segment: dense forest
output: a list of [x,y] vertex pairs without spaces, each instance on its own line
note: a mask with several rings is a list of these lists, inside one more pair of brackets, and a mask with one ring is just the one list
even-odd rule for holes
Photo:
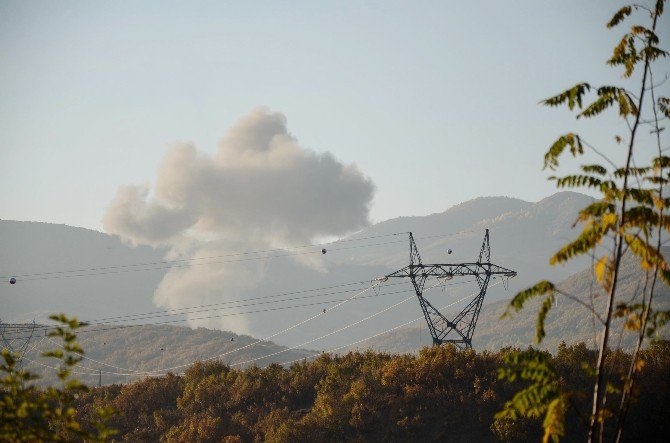
[[[464,350],[444,346],[423,348],[418,355],[369,352],[339,356],[324,354],[313,360],[294,364],[289,368],[274,364],[264,368],[254,367],[238,370],[218,362],[196,363],[181,376],[173,375],[145,379],[131,384],[103,386],[81,394],[75,403],[79,420],[85,424],[96,408],[109,405],[122,412],[112,418],[110,425],[119,431],[114,439],[129,441],[261,441],[278,442],[301,441],[511,441],[539,440],[542,436],[541,419],[495,419],[495,415],[524,383],[508,383],[498,378],[499,368],[505,367],[505,359],[513,350],[508,348],[496,352]],[[657,441],[670,433],[670,423],[667,419],[670,408],[670,341],[657,341],[643,352],[644,367],[640,375],[634,404],[628,417],[624,439],[630,441]],[[566,441],[582,440],[588,425],[590,394],[593,384],[587,362],[595,361],[595,353],[582,344],[569,346],[561,345],[550,361],[566,390],[570,391],[573,405],[566,419]],[[608,354],[608,366],[614,375],[625,373],[631,356],[620,351]]]

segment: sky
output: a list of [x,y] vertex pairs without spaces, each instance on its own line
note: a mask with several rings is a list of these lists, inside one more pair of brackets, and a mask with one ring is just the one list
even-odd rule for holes
[[[607,31],[604,25],[621,2],[603,1],[484,1],[462,2],[434,1],[243,2],[207,1],[0,1],[0,219],[43,221],[103,230],[102,220],[122,185],[155,185],[161,162],[175,146],[194,145],[202,153],[214,155],[219,142],[240,120],[261,107],[285,117],[287,130],[302,148],[321,156],[329,152],[343,165],[354,164],[375,187],[370,213],[372,222],[399,216],[430,214],[479,196],[506,195],[536,202],[556,191],[542,167],[543,154],[556,136],[573,129],[583,130],[590,142],[617,158],[611,134],[621,128],[611,114],[592,122],[576,122],[567,111],[544,108],[537,103],[577,82],[620,83],[620,73],[604,65],[623,30]],[[662,42],[670,32],[669,13],[660,25]],[[658,76],[670,71],[665,61]]]

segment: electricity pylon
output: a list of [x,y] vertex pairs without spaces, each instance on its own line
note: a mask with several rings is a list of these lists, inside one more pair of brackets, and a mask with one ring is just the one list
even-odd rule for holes
[[30,342],[39,326],[34,321],[31,323],[21,323],[11,324],[0,322],[0,339],[2,343],[0,347],[7,349],[17,357],[19,366]]
[[[471,342],[489,282],[493,276],[514,277],[517,273],[512,270],[490,263],[490,255],[489,231],[487,228],[477,261],[469,263],[449,264],[423,264],[411,231],[409,235],[410,253],[409,265],[386,276],[383,278],[409,278],[413,285],[433,340],[433,344],[438,346],[444,343],[452,343],[461,348],[472,348]],[[426,280],[432,277],[444,280],[448,280],[458,276],[474,276],[480,288],[479,292],[457,316],[449,320],[423,296]]]

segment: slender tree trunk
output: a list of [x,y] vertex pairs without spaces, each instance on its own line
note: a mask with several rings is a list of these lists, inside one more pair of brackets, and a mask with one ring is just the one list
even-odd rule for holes
[[[615,434],[615,442],[618,443],[621,441],[625,421],[629,408],[633,390],[638,372],[638,360],[644,338],[653,300],[655,287],[658,277],[659,267],[658,262],[654,268],[654,274],[651,286],[648,300],[646,300],[646,295],[643,293],[643,312],[635,348],[625,382],[620,405]],[[650,69],[650,88],[654,117],[655,128],[659,159],[662,155],[662,150],[660,138],[660,131],[654,93],[654,86],[652,73]],[[663,231],[662,225],[663,207],[659,208],[656,250],[660,254],[661,252],[661,235]],[[660,167],[658,196],[662,201],[663,195],[663,168]],[[654,26],[655,28],[657,11],[655,11]]]
[[[596,364],[596,381],[594,386],[592,410],[588,439],[591,443],[602,441],[602,431],[598,428],[602,419],[603,399],[606,390],[605,369],[604,365],[606,355],[618,280],[618,274],[622,257],[624,238],[623,227],[625,223],[625,218],[627,205],[628,181],[633,152],[636,133],[639,125],[649,68],[649,59],[646,57],[643,71],[640,91],[634,125],[631,129],[622,191],[621,208],[621,215],[618,233],[615,238],[615,248],[612,273],[612,285],[609,291],[607,302],[605,321]],[[657,14],[654,14],[652,30],[656,27]]]

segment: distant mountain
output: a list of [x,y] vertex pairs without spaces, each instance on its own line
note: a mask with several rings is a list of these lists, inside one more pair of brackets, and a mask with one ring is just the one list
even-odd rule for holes
[[[506,292],[500,285],[489,290],[486,303],[502,299],[542,278],[560,280],[586,267],[586,259],[575,260],[566,266],[549,267],[549,256],[579,232],[571,228],[578,211],[593,199],[579,193],[561,192],[535,203],[504,197],[485,197],[462,203],[443,212],[421,217],[402,217],[378,223],[338,242],[326,246],[327,255],[318,254],[321,269],[305,267],[295,257],[282,254],[263,262],[261,274],[248,273],[240,278],[259,276],[247,290],[232,294],[225,287],[221,287],[221,300],[238,300],[284,294],[273,299],[274,304],[257,307],[210,309],[201,317],[222,319],[215,326],[224,330],[235,330],[232,323],[225,321],[230,314],[247,318],[249,335],[266,337],[322,310],[331,307],[369,286],[371,280],[406,265],[408,261],[407,231],[413,231],[425,263],[471,261],[477,258],[485,228],[490,229],[493,262],[519,272]],[[42,321],[49,313],[64,312],[82,319],[105,321],[111,317],[154,311],[153,293],[170,265],[160,264],[166,252],[146,247],[130,248],[115,237],[85,229],[39,223],[0,221],[0,275],[6,278],[12,275],[22,276],[16,285],[0,284],[0,321]],[[325,349],[356,341],[421,315],[409,282],[388,282],[377,291],[370,291],[321,317],[274,339],[280,345]],[[477,284],[467,279],[450,282],[444,293],[437,287],[425,295],[436,300],[446,297],[461,298],[474,292]],[[134,323],[167,321],[185,324],[183,313],[159,318],[134,319]],[[199,295],[189,292],[186,296],[198,306]],[[209,266],[215,271],[226,264],[214,261]],[[58,271],[82,269],[73,276]],[[397,307],[375,314],[397,302]],[[351,328],[341,329],[355,322],[361,322]],[[28,274],[51,273],[34,276]],[[147,266],[131,266],[140,263]]]

